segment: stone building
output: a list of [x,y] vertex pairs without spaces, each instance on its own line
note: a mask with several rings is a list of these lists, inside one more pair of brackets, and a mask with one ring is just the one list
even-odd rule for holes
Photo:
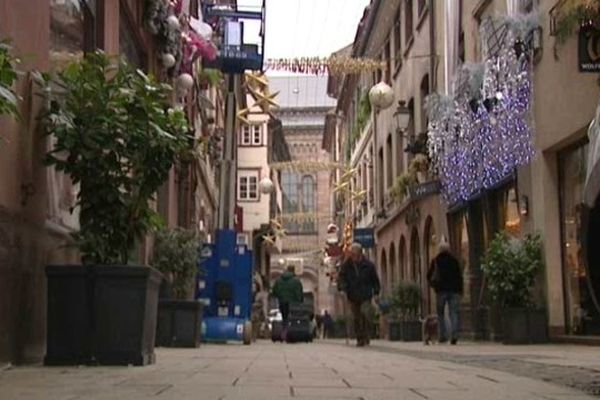
[[[145,29],[143,0],[84,0],[1,0],[0,5],[0,39],[10,39],[15,55],[22,59],[19,69],[22,73],[16,85],[16,91],[23,99],[19,102],[20,120],[0,116],[0,365],[7,362],[18,363],[40,361],[45,352],[46,318],[46,283],[44,267],[49,264],[69,264],[81,262],[69,236],[78,229],[77,209],[72,210],[76,200],[77,190],[66,176],[42,165],[42,159],[52,145],[51,139],[42,135],[36,120],[43,105],[35,93],[36,89],[30,71],[53,71],[97,48],[111,55],[120,55],[136,66],[166,81],[167,77],[157,57],[153,36]],[[182,226],[204,232],[210,238],[216,219],[216,193],[214,161],[218,154],[212,150],[197,160],[197,164],[183,165],[172,170],[169,179],[157,195],[157,208],[169,227]],[[223,125],[223,97],[214,90],[193,92],[193,101],[183,101],[196,136],[219,135]],[[133,257],[133,262],[148,263],[151,254],[150,239],[139,242]],[[205,107],[211,111],[205,113],[200,111]]]
[[299,165],[303,162],[316,163],[326,163],[330,161],[330,155],[321,148],[324,127],[325,115],[333,106],[333,100],[327,97],[326,90],[327,79],[323,77],[309,76],[294,76],[290,77],[270,77],[271,92],[279,92],[277,99],[280,108],[275,112],[281,121],[285,139],[290,150],[291,160],[298,164],[297,168],[284,169],[280,171],[280,178],[283,194],[283,202],[281,216],[287,235],[283,238],[282,253],[278,256],[283,262],[273,257],[271,267],[271,281],[280,275],[287,264],[292,263],[301,269],[301,276],[308,299],[314,301],[315,310],[330,309],[332,305],[329,290],[329,280],[322,265],[327,226],[332,221],[331,210],[331,190],[328,170],[311,171]]

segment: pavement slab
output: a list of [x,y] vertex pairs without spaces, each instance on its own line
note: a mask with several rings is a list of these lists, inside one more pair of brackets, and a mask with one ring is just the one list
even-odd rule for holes
[[260,341],[249,346],[236,345],[203,345],[197,349],[156,349],[157,363],[147,367],[46,367],[38,366],[8,367],[0,370],[0,400],[123,400],[160,399],[195,400],[309,400],[313,399],[356,400],[491,399],[576,400],[593,399],[582,385],[577,386],[577,376],[583,375],[588,380],[600,370],[600,349],[559,345],[514,347],[491,344],[462,343],[458,346],[428,346],[377,341],[369,348],[356,348],[339,341],[321,341],[310,344],[286,345]]

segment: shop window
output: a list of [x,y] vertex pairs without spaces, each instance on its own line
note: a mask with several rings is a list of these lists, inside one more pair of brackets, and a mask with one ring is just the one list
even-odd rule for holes
[[[571,334],[600,334],[600,316],[595,304],[597,295],[594,289],[598,287],[598,273],[588,276],[583,259],[581,229],[581,214],[586,173],[588,145],[586,144],[566,151],[559,154],[560,217],[561,221],[563,278],[565,295],[567,328]],[[592,269],[597,266],[591,266]]]
[[139,45],[139,41],[134,30],[134,25],[124,10],[121,10],[119,28],[119,43],[120,53],[131,65],[143,70],[146,68],[146,63],[145,56]]
[[[424,237],[425,243],[425,259],[424,266],[428,269],[433,259],[437,254],[437,240],[435,228],[431,216],[428,216],[425,225]],[[436,304],[435,297],[435,292],[433,288],[429,287],[428,299],[429,313],[432,314],[436,312],[435,305]]]
[[80,0],[50,0],[50,52],[49,56],[51,65],[57,69],[62,69],[72,62],[83,58],[84,53],[92,51],[96,48],[96,0],[90,0],[84,1]]
[[512,236],[520,238],[522,230],[517,193],[516,188],[512,187],[503,193],[502,221],[504,230]]

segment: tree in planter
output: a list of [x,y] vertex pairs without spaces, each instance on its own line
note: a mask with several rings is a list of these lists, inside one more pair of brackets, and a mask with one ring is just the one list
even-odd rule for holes
[[409,187],[415,185],[417,181],[416,175],[412,170],[404,173],[397,178],[395,183],[391,190],[391,195],[396,203],[401,203],[404,199],[408,193]]
[[390,313],[389,334],[390,340],[420,340],[419,334],[420,330],[419,315],[419,310],[421,299],[421,290],[418,284],[413,282],[400,282],[392,291],[390,302]]
[[490,244],[482,262],[482,268],[490,295],[494,303],[499,307],[502,321],[502,334],[506,343],[517,343],[542,342],[547,340],[546,317],[544,310],[535,308],[532,292],[536,277],[543,268],[541,239],[539,235],[529,235],[520,240],[512,238],[505,232],[499,232]]
[[169,230],[159,230],[155,236],[154,249],[152,262],[152,266],[159,270],[170,282],[173,294],[176,299],[185,299],[198,270],[198,251],[200,239],[194,231],[177,228]]
[[502,308],[528,307],[533,305],[531,291],[536,277],[543,267],[541,239],[539,235],[528,236],[521,240],[513,239],[505,232],[499,232],[490,244],[486,253],[481,267],[486,277],[487,287],[494,302]]
[[50,107],[41,117],[46,133],[55,137],[56,143],[53,150],[46,156],[46,163],[69,175],[74,184],[80,184],[76,203],[80,208],[80,230],[75,236],[85,264],[126,264],[135,240],[141,238],[151,229],[160,226],[160,219],[149,203],[157,190],[168,177],[169,171],[175,162],[189,150],[188,125],[183,111],[169,106],[172,89],[169,85],[163,84],[122,62],[116,67],[102,51],[86,55],[84,60],[71,64],[54,78],[38,73],[38,79],[45,87]]

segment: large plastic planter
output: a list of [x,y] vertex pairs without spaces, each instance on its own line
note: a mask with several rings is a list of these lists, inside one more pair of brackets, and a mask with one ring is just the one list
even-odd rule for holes
[[44,360],[44,365],[70,365],[89,364],[92,356],[92,319],[91,310],[93,301],[92,297],[93,291],[93,279],[92,270],[89,266],[73,265],[50,265],[46,267],[47,285],[47,350]]
[[181,300],[166,300],[162,299],[159,301],[158,316],[157,345],[168,347],[187,347],[194,348],[199,346],[202,338],[201,337],[203,304],[197,301]]
[[102,365],[145,365],[154,363],[155,359],[154,347],[155,342],[159,287],[162,277],[159,271],[145,266],[97,266],[95,270],[96,279],[95,292],[95,357],[97,362]]
[[162,275],[157,271],[147,266],[78,266],[47,266],[46,271],[48,282],[47,347],[45,365],[65,365],[88,364],[115,365],[145,365],[153,363],[155,359],[154,350],[159,285]]

